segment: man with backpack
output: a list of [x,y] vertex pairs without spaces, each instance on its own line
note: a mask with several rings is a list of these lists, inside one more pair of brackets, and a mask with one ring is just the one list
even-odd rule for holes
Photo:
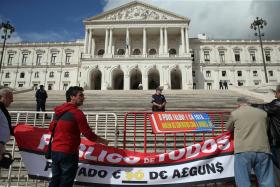
[[268,126],[269,124],[268,132],[269,140],[271,148],[274,163],[274,167],[275,183],[277,187],[280,187],[280,84],[278,85],[277,85],[275,90],[273,90],[275,94],[275,99],[270,102],[271,103],[261,104],[251,104],[251,106],[260,108],[261,109],[267,112],[268,116]]

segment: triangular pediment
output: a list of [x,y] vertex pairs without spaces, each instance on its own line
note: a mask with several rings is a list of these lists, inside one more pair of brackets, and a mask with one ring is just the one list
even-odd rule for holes
[[180,16],[165,10],[163,10],[153,6],[137,1],[134,1],[132,2],[124,5],[108,11],[101,14],[85,20],[86,22],[95,21],[146,21],[165,20],[173,20],[190,21],[186,17]]

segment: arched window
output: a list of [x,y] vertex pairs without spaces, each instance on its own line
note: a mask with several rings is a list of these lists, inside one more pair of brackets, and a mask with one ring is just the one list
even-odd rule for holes
[[169,50],[169,54],[173,56],[177,54],[177,53],[176,49],[172,48]]
[[140,49],[136,48],[138,49],[134,49],[133,54],[134,55],[140,55],[141,53]]
[[105,52],[104,49],[100,49],[99,51],[98,49],[98,56],[103,56]]
[[157,53],[156,49],[153,48],[149,50],[149,55],[155,55]]
[[118,49],[117,54],[120,55],[124,55],[125,54],[125,50],[123,49]]
[[23,72],[20,73],[20,78],[24,78],[25,77],[25,73]]

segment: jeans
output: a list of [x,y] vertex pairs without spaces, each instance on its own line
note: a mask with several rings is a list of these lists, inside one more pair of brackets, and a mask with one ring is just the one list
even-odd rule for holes
[[250,177],[252,169],[254,169],[254,171],[257,177],[258,181],[260,187],[275,187],[273,169],[273,165],[270,154],[258,152],[242,152],[244,153],[239,153],[235,154],[234,166],[234,170],[236,185],[239,187],[249,187],[251,186]]
[[78,154],[67,154],[65,153],[52,151],[52,177],[50,183],[49,182],[49,187],[69,187],[73,186],[74,181],[78,167],[78,163],[79,157],[78,159]]

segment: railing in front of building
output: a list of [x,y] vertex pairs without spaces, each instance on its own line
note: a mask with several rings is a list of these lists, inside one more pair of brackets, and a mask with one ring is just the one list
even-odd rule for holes
[[[24,186],[28,187],[33,186],[47,186],[47,182],[37,180],[29,179],[26,170],[24,166],[14,137],[13,136],[7,145],[7,151],[12,153],[13,158],[15,158],[14,162],[8,170],[2,169],[0,171],[0,180],[6,187],[15,186]],[[87,120],[94,132],[101,136],[105,138],[113,138],[113,140],[111,145],[117,147],[118,145],[118,126],[117,121],[118,123],[117,115],[114,113],[103,113],[85,112]],[[10,111],[11,116],[13,124],[24,123],[43,128],[48,128],[49,124],[53,118],[54,114],[53,112],[44,112],[22,111]]]

